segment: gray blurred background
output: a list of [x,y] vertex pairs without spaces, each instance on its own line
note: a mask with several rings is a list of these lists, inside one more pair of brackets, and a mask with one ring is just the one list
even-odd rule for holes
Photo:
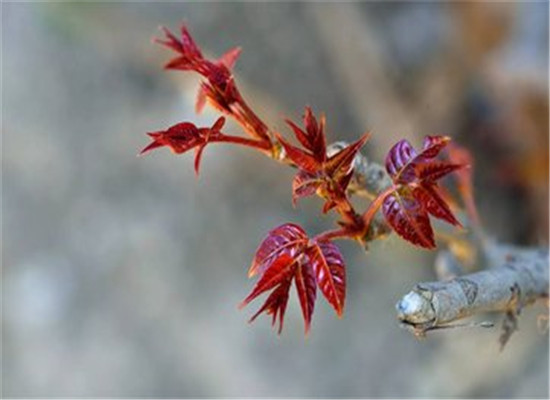
[[310,336],[304,340],[301,316],[293,289],[283,333],[279,338],[264,316],[251,325],[245,323],[262,301],[239,312],[237,306],[254,284],[245,277],[252,256],[261,239],[272,227],[292,220],[315,234],[332,226],[332,217],[320,217],[320,200],[307,198],[294,210],[289,199],[292,172],[253,152],[228,146],[210,146],[205,152],[200,179],[194,178],[192,155],[174,156],[164,149],[137,159],[136,154],[148,141],[145,134],[185,120],[208,125],[218,116],[210,109],[198,117],[193,110],[198,79],[188,74],[161,71],[171,54],[150,42],[160,24],[176,30],[183,19],[207,54],[215,56],[238,44],[245,49],[235,69],[239,84],[248,101],[273,127],[284,130],[283,117],[299,118],[306,104],[327,113],[329,140],[352,140],[368,129],[374,133],[365,150],[368,156],[381,161],[393,142],[406,137],[418,146],[425,134],[446,133],[471,149],[476,159],[475,180],[479,211],[487,230],[498,239],[519,244],[548,244],[548,3],[375,3],[340,4],[286,3],[52,3],[2,4],[3,125],[2,396],[15,397],[548,397],[548,335],[537,329],[536,319],[548,309],[534,306],[522,313],[519,330],[501,354],[497,346],[498,330],[466,329],[435,333],[420,342],[398,326],[393,304],[419,280],[434,280],[433,253],[417,249],[393,237],[373,245],[368,255],[353,243],[340,243],[348,266],[348,291],[345,317],[339,321],[324,300],[318,299]]

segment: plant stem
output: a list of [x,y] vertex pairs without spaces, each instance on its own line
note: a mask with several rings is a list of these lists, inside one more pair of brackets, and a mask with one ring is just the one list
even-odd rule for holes
[[260,149],[261,151],[270,153],[272,146],[270,142],[266,141],[262,141],[235,136],[223,134],[218,138],[213,138],[210,142],[221,142],[237,144],[252,148]]
[[391,193],[397,189],[394,186],[390,186],[382,192],[372,201],[362,217],[364,225],[367,230],[378,210],[382,205],[387,196],[391,194]]

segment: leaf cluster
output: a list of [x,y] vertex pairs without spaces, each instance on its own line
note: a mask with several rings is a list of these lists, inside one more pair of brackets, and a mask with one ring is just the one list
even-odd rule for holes
[[[470,161],[467,151],[452,145],[446,160],[441,157],[450,140],[447,136],[427,136],[419,153],[406,139],[396,143],[387,154],[385,166],[393,184],[374,198],[363,213],[358,212],[351,203],[349,185],[354,173],[354,160],[369,138],[368,132],[330,156],[327,152],[326,121],[323,113],[317,119],[309,106],[305,108],[302,127],[289,119],[285,120],[298,144],[293,144],[280,133],[270,129],[245,101],[238,88],[233,75],[233,69],[241,52],[240,48],[233,48],[216,60],[206,59],[185,25],[182,25],[179,38],[163,27],[164,37],[155,41],[177,54],[164,67],[171,70],[194,71],[203,77],[197,97],[196,109],[199,113],[207,103],[223,114],[211,127],[198,127],[190,122],[179,123],[166,129],[149,133],[152,140],[139,154],[167,146],[173,153],[180,154],[195,149],[195,170],[198,175],[203,151],[210,143],[232,143],[257,150],[276,161],[295,167],[297,172],[292,182],[292,199],[294,206],[300,198],[316,195],[324,199],[323,214],[333,210],[339,214],[338,228],[310,237],[301,226],[291,223],[286,223],[270,231],[257,250],[249,270],[249,277],[258,276],[258,280],[250,293],[240,305],[245,306],[264,293],[269,292],[265,302],[252,317],[251,321],[264,312],[272,317],[273,325],[278,321],[280,334],[291,287],[294,283],[305,323],[305,332],[309,332],[318,289],[339,316],[343,315],[346,290],[346,266],[339,248],[332,242],[336,239],[353,239],[363,243],[376,213],[381,210],[387,222],[399,236],[417,246],[433,250],[435,242],[430,216],[443,220],[455,226],[462,226],[451,210],[449,198],[438,182],[447,175],[459,171],[459,185],[466,200],[471,196],[471,183],[464,169]],[[225,117],[233,118],[249,137],[230,135],[223,132]],[[468,207],[473,207],[473,202],[467,203]]]

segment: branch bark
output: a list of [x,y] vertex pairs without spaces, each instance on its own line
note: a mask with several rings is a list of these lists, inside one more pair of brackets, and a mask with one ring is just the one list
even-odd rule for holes
[[[501,345],[504,345],[516,326],[515,317],[523,307],[534,302],[539,298],[548,297],[549,287],[549,268],[548,249],[528,249],[491,243],[484,255],[489,258],[488,269],[454,278],[448,281],[419,283],[397,303],[398,318],[406,326],[410,328],[415,335],[422,336],[428,331],[453,326],[448,323],[485,311],[505,312],[504,332],[501,338]],[[494,266],[498,262],[501,266]]]

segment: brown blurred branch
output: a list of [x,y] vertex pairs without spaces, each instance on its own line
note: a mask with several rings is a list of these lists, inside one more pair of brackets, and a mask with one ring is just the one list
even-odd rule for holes
[[372,139],[380,149],[388,149],[403,136],[411,138],[415,137],[415,128],[419,126],[415,113],[410,111],[399,96],[398,92],[389,76],[392,68],[377,40],[377,32],[373,31],[369,15],[362,12],[359,3],[325,3],[321,5],[306,5],[304,9],[325,48],[330,60],[329,64],[336,78],[349,97],[349,103],[361,126],[367,126],[377,134]]

